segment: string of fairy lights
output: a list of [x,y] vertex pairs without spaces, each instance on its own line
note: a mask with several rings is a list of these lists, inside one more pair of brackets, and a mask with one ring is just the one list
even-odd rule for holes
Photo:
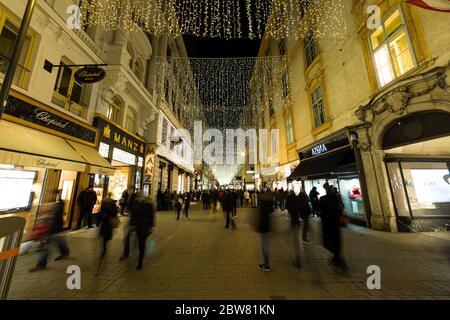
[[232,39],[237,38],[256,38],[271,37],[277,39],[294,39],[305,38],[308,33],[312,31],[317,39],[326,38],[342,40],[346,33],[346,23],[344,13],[343,0],[192,0],[81,0],[81,24],[85,27],[92,27],[99,26],[106,30],[116,30],[120,29],[131,32],[141,29],[156,36],[162,35],[176,38],[182,35],[191,35],[199,37]]
[[261,120],[262,113],[269,112],[271,108],[290,105],[291,101],[290,97],[289,62],[288,56],[271,56],[267,57],[227,58],[158,58],[158,73],[163,80],[159,82],[158,93],[160,103],[167,102],[175,110],[182,108],[187,109],[192,122],[198,120],[205,120],[208,126],[216,128],[220,130],[224,129],[241,127],[254,129]]

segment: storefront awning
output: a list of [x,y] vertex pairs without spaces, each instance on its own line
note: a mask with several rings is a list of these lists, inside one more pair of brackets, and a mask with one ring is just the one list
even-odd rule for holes
[[0,163],[6,164],[35,167],[63,170],[78,171],[82,172],[86,170],[86,161],[62,138],[58,137],[36,130],[2,120],[0,123]]
[[106,175],[113,176],[115,172],[115,168],[104,158],[99,154],[97,150],[91,147],[75,142],[71,141],[67,141],[73,148],[89,165],[88,169],[88,173]]
[[350,170],[354,170],[355,158],[354,151],[349,147],[345,148],[309,159],[301,161],[288,179],[290,181],[319,176],[334,174],[344,173]]

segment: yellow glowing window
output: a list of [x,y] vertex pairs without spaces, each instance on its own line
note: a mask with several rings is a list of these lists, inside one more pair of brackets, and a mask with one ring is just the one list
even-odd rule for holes
[[382,25],[369,36],[369,40],[372,50],[372,55],[377,76],[380,87],[382,87],[416,66],[412,48],[410,44],[406,28],[399,8],[385,19]]

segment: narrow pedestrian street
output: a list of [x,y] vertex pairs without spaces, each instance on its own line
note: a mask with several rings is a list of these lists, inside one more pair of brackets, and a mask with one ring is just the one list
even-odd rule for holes
[[[337,274],[328,262],[330,255],[321,245],[320,218],[311,218],[310,244],[302,244],[302,270],[292,265],[293,256],[287,212],[277,211],[273,217],[273,230],[270,236],[270,248],[271,272],[263,272],[257,268],[261,258],[259,236],[253,229],[252,222],[257,210],[249,208],[239,208],[235,229],[225,229],[223,212],[202,211],[199,204],[193,204],[189,221],[176,221],[174,212],[158,212],[154,235],[156,245],[144,261],[144,269],[136,272],[137,248],[132,246],[132,257],[127,261],[119,261],[122,251],[122,230],[126,218],[122,218],[122,223],[115,233],[106,258],[106,268],[99,276],[95,276],[98,239],[98,229],[84,229],[66,233],[71,251],[71,257],[62,261],[53,261],[57,254],[56,247],[52,252],[47,269],[33,273],[28,272],[37,261],[38,253],[32,251],[19,256],[8,299],[115,299],[236,300],[355,299],[425,299],[450,300],[450,234],[446,232],[422,233],[390,233],[376,231],[353,225],[343,229],[343,240],[344,256],[349,267],[348,274]],[[65,284],[69,275],[65,272],[69,265],[78,265],[81,269],[81,290],[69,290]],[[370,265],[378,265],[381,269],[381,290],[368,290],[366,284],[369,275],[365,272]]]

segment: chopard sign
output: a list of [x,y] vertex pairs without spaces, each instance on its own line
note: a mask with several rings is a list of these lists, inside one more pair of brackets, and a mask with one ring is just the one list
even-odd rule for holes
[[43,122],[48,126],[51,125],[64,129],[69,125],[69,122],[63,122],[59,121],[53,117],[52,116],[49,112],[40,109],[36,109],[35,112],[35,118]]
[[38,160],[37,158],[36,165],[39,167],[47,168],[48,167],[55,168],[59,167],[60,162],[51,162],[41,158],[39,158]]
[[106,72],[105,70],[98,67],[86,67],[79,70],[75,73],[75,79],[83,83],[91,84],[96,83],[103,80],[106,76]]

